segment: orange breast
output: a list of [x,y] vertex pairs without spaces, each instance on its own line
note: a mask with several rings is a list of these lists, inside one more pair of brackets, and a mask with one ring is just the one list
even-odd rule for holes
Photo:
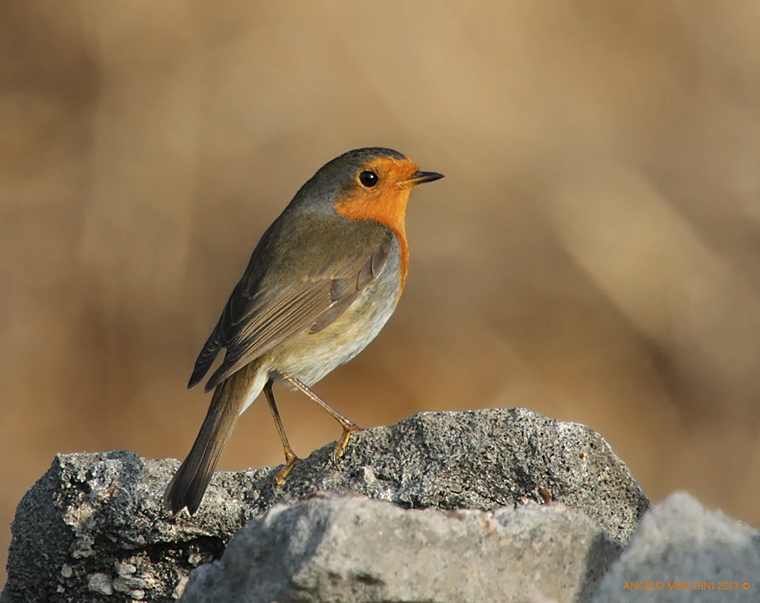
[[400,255],[401,285],[403,287],[408,268],[409,255],[408,244],[405,232],[405,224],[406,202],[409,196],[409,191],[406,191],[406,200],[394,203],[384,199],[377,203],[368,203],[364,200],[349,199],[335,206],[335,210],[341,216],[354,220],[372,220],[384,225],[391,229],[399,241]]
[[342,216],[354,220],[373,220],[390,228],[398,239],[400,251],[401,288],[403,288],[408,268],[409,256],[408,244],[405,232],[405,217],[412,186],[404,183],[419,169],[412,161],[388,158],[375,161],[369,166],[380,174],[381,178],[377,186],[369,189],[358,186],[335,205],[335,212]]

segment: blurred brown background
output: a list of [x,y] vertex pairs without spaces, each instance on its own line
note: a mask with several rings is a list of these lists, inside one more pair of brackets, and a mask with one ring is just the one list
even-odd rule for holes
[[[304,181],[326,161],[353,147],[377,145],[394,147],[447,178],[415,192],[407,222],[413,259],[405,295],[393,319],[368,351],[318,384],[317,390],[362,426],[390,424],[418,411],[520,406],[594,427],[610,442],[654,501],[679,488],[748,522],[760,525],[760,457],[758,396],[760,392],[760,7],[754,0],[719,1],[533,0],[529,2],[365,2],[43,1],[16,0],[0,3],[0,459],[0,551],[6,552],[14,506],[59,452],[129,449],[148,457],[184,457],[206,412],[208,396],[184,389],[194,361],[260,235]],[[257,404],[241,419],[220,466],[226,470],[281,463],[281,450],[265,404]],[[337,437],[340,429],[324,414],[296,393],[280,393],[282,413],[295,447],[301,456]]]

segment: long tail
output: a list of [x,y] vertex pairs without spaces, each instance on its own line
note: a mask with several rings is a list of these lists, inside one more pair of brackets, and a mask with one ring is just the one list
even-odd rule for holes
[[216,387],[206,416],[199,433],[188,455],[179,468],[164,493],[164,504],[174,514],[186,507],[192,516],[199,507],[222,452],[240,414],[250,403],[263,387],[263,383],[259,386],[255,368],[249,365],[234,374]]

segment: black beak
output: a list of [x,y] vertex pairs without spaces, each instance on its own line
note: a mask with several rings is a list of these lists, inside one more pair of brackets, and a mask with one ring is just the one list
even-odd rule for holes
[[419,184],[435,181],[440,179],[444,177],[444,175],[435,172],[431,172],[417,171],[405,182],[415,186]]

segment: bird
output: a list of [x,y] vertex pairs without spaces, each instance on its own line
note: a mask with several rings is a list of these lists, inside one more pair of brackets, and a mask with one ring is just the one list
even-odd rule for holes
[[312,391],[311,386],[340,365],[354,358],[376,337],[394,311],[405,284],[409,261],[409,249],[405,229],[406,210],[412,188],[444,177],[440,173],[423,171],[404,155],[392,149],[371,147],[348,151],[324,165],[301,188],[260,239],[243,274],[229,298],[216,325],[197,358],[188,386],[192,388],[204,379],[223,347],[224,358],[205,384],[206,392],[214,390],[208,411],[193,446],[166,489],[163,504],[174,515],[186,508],[192,516],[199,508],[218,461],[237,420],[263,390],[284,450],[285,463],[275,476],[275,483],[281,485],[299,460],[290,445],[275,402],[273,384],[285,382],[324,408],[344,430],[334,449],[333,461],[342,455],[352,434],[362,430]]

